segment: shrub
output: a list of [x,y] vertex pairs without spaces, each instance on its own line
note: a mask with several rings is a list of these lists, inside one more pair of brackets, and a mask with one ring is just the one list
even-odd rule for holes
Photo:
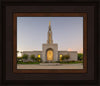
[[37,62],[37,58],[35,56],[35,62]]
[[35,61],[35,55],[34,54],[29,57],[34,61]]
[[71,57],[68,55],[64,55],[65,60],[66,59],[69,59]]
[[25,53],[22,57],[22,58],[27,60],[28,59],[28,55],[26,54]]
[[82,57],[81,55],[80,60],[83,60],[83,56]]
[[72,60],[69,62],[77,62],[73,60]]
[[82,60],[83,58],[83,54],[82,53],[78,53],[78,60]]
[[71,57],[68,55],[63,55],[62,60],[64,61],[69,59]]
[[37,61],[40,62],[41,60],[41,58],[37,57]]
[[67,61],[67,63],[73,63],[77,62],[73,60],[71,61]]
[[39,62],[35,62],[30,61],[26,62],[17,62],[17,64],[39,64]]

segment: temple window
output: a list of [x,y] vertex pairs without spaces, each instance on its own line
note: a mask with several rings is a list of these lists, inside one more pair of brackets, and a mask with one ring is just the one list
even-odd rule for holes
[[62,61],[62,55],[58,56],[60,57],[59,60]]
[[38,55],[38,58],[40,58],[40,55]]

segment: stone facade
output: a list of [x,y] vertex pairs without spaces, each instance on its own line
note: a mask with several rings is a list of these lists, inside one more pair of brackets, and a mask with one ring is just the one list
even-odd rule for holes
[[[60,60],[60,55],[64,56],[63,55],[69,55],[71,57],[68,59],[69,61],[73,61],[74,60],[74,61],[77,61],[78,60],[77,51],[58,51],[58,44],[53,43],[53,39],[52,39],[52,30],[51,30],[51,26],[49,22],[49,30],[48,30],[48,40],[47,40],[47,43],[42,45],[42,51],[23,51],[22,54],[28,54],[29,56],[28,60],[26,60],[26,61],[33,61],[31,60],[30,55],[34,54],[35,55],[35,57],[38,57],[38,55],[40,55],[40,57],[42,59],[43,62],[48,61],[48,59],[49,58],[48,56],[47,53],[49,50],[52,50],[50,52],[52,53],[52,56],[50,58],[52,57],[52,59],[50,61],[52,60],[52,61],[59,61]],[[51,52],[52,51],[52,52]],[[25,60],[24,61],[25,61]]]
[[46,55],[48,50],[51,49],[53,52],[53,57],[56,57],[52,59],[54,60],[51,61],[58,61],[58,45],[56,44],[43,44],[42,48],[43,48],[42,54],[42,58],[44,62],[47,61],[47,55]]
[[[53,55],[53,61],[59,61],[60,60],[60,55],[64,56],[63,55],[69,55],[71,57],[68,59],[68,61],[77,61],[78,60],[77,51],[58,51],[58,47],[57,44],[54,44],[54,45],[53,44],[48,46],[49,45],[43,44],[43,51],[23,51],[23,53],[22,54],[27,54],[29,57],[26,61],[33,61],[33,60],[31,60],[30,56],[34,54],[35,55],[35,57],[38,57],[38,55],[40,55],[40,57],[42,59],[43,62],[47,61],[46,53],[48,49],[52,49],[54,53],[54,55]],[[25,61],[25,60],[24,61]]]
[[34,54],[36,58],[37,57],[38,57],[39,54],[41,58],[42,54],[42,51],[24,51],[23,50],[22,55],[27,54],[28,55],[28,59],[26,60],[24,60],[24,62],[27,61],[34,61],[29,57]]
[[71,57],[67,60],[70,61],[77,61],[78,59],[77,51],[58,51],[58,59],[59,57],[58,61],[60,59],[60,55],[63,55],[61,56],[65,55],[69,55]]

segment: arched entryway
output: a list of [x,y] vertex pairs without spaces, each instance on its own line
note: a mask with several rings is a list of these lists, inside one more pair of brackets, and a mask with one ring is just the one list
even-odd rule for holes
[[53,59],[53,50],[52,49],[48,49],[46,53],[47,61],[52,61]]

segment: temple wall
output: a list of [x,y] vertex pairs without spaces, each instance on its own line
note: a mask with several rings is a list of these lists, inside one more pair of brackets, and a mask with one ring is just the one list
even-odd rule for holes
[[38,57],[39,54],[41,58],[42,56],[42,51],[23,51],[22,55],[25,54],[27,54],[29,57],[27,60],[23,60],[26,61],[33,61],[30,57],[30,56],[34,54],[36,58],[37,57]]
[[78,56],[77,51],[69,51],[68,54],[69,52],[70,58],[69,60],[77,61],[78,60]]
[[48,44],[50,45],[46,44],[43,44],[43,51],[23,51],[22,55],[25,54],[29,55],[29,58],[26,60],[23,61],[32,61],[30,57],[33,53],[35,56],[35,57],[39,57],[37,56],[40,55],[40,59],[41,58],[43,62],[47,61],[46,51],[50,48],[53,50],[53,55],[54,53],[53,57],[53,61],[59,61],[60,55],[68,55],[71,57],[67,60],[70,61],[77,61],[78,59],[77,51],[58,51],[58,47],[57,44]]
[[58,51],[58,60],[60,57],[60,55],[69,55],[71,57],[67,60],[70,61],[77,61],[78,60],[77,51]]

